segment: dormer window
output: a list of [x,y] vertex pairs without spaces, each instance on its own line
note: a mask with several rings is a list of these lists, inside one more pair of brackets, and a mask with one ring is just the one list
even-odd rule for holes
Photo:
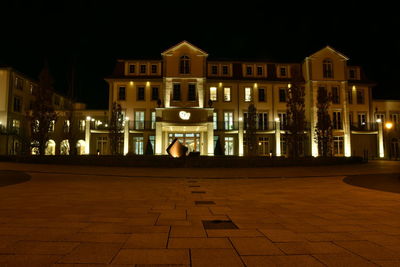
[[134,64],[130,64],[129,67],[129,73],[135,73],[136,71],[136,66]]
[[325,59],[323,62],[323,77],[326,78],[333,78],[333,65],[332,60],[328,59]]
[[146,74],[146,65],[142,64],[144,65],[140,65],[140,73],[142,74]]
[[253,75],[253,67],[251,65],[247,65],[249,66],[246,66],[246,75]]
[[187,56],[182,56],[180,59],[180,73],[183,74],[189,74],[190,72],[190,58]]
[[257,74],[258,76],[262,76],[263,74],[263,67],[261,66],[257,66]]
[[224,75],[228,75],[229,73],[229,69],[227,65],[223,65],[222,68],[222,74]]
[[218,66],[216,65],[212,65],[211,68],[211,74],[213,75],[217,75],[218,73]]
[[286,67],[280,67],[280,76],[282,77],[286,77],[287,76],[287,72]]

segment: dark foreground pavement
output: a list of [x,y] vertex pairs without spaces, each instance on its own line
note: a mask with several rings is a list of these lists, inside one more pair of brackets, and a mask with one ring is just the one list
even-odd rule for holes
[[[395,187],[396,181],[391,178],[400,173],[400,162],[377,162],[350,166],[273,168],[257,169],[155,169],[58,166],[0,163],[0,181],[4,170],[24,172],[32,178],[13,184],[9,181],[0,188],[0,266],[156,266],[394,266],[400,266],[400,194],[381,190]],[[382,188],[368,189],[372,185],[387,184]]]

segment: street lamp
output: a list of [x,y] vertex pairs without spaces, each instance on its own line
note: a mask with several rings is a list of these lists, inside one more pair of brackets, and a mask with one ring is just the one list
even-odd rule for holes
[[385,127],[389,130],[393,127],[393,123],[391,122],[387,122],[385,125]]

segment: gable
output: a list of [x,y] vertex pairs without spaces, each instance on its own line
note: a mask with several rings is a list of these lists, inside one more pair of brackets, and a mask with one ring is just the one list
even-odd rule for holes
[[169,56],[175,54],[175,52],[180,51],[191,51],[191,53],[200,55],[204,56],[208,56],[208,54],[204,51],[190,43],[186,41],[183,41],[175,45],[161,53],[162,56]]
[[308,57],[312,59],[324,57],[330,57],[335,56],[333,57],[339,58],[343,60],[349,60],[349,58],[344,55],[336,50],[329,46],[327,46],[323,48],[310,56]]

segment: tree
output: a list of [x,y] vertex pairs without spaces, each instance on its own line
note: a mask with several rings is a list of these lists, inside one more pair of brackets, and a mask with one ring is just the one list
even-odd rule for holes
[[76,145],[79,139],[79,122],[75,115],[75,108],[74,104],[75,100],[75,89],[76,85],[75,72],[75,57],[71,65],[71,70],[67,78],[68,82],[68,102],[66,106],[65,115],[65,120],[63,132],[64,136],[64,139],[68,140],[70,150],[69,151],[69,155],[77,155],[77,150]]
[[110,123],[109,124],[109,131],[110,147],[111,153],[112,155],[116,155],[120,152],[119,145],[123,137],[122,130],[123,132],[123,114],[121,109],[121,105],[114,102],[112,106]]
[[247,119],[246,137],[247,147],[247,155],[250,156],[256,156],[258,147],[257,146],[256,134],[257,120],[257,111],[253,103],[251,104],[250,104],[248,108]]
[[289,157],[297,158],[300,155],[305,133],[305,128],[306,124],[305,117],[305,91],[304,87],[300,85],[299,77],[295,77],[293,83],[287,89],[287,117],[288,123],[286,127],[286,137],[288,148],[288,153]]
[[50,74],[47,62],[39,75],[39,85],[36,92],[33,93],[35,98],[32,104],[32,109],[27,116],[30,123],[31,133],[31,143],[37,150],[40,155],[45,155],[46,144],[49,139],[49,133],[54,126],[57,119],[57,114],[54,108],[52,103],[53,91],[53,80]]
[[150,139],[148,139],[147,142],[146,146],[145,155],[152,155],[154,154],[153,147],[150,141]]
[[219,137],[218,136],[214,150],[214,155],[219,156],[223,156],[224,154],[224,150],[222,148],[221,142]]
[[326,89],[322,87],[318,87],[317,104],[317,121],[315,131],[315,140],[318,144],[318,151],[319,155],[324,157],[331,156],[332,146],[332,139],[333,141],[332,132],[332,125],[330,116],[328,112],[329,107],[331,100],[331,95],[328,94]]

